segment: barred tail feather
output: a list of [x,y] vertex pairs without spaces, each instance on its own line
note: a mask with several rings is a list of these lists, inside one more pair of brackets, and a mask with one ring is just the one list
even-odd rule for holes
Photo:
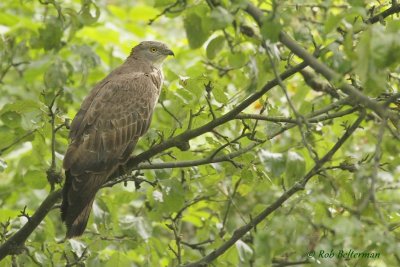
[[[82,235],[87,225],[95,196],[98,189],[97,184],[93,184],[90,182],[102,180],[102,179],[97,180],[99,177],[89,174],[85,177],[80,176],[74,177],[68,169],[65,173],[66,175],[66,180],[63,189],[63,200],[61,206],[61,220],[66,223],[67,229],[66,238],[76,237]],[[78,188],[75,187],[79,184]],[[95,185],[92,187],[89,185]]]
[[70,217],[67,216],[65,221],[67,228],[66,238],[71,238],[79,236],[81,236],[84,232],[88,222],[90,213],[91,211],[94,198],[83,208],[83,209],[76,218]]

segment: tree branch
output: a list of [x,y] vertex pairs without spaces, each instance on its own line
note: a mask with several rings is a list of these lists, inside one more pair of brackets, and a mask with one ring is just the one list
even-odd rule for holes
[[[179,135],[169,139],[160,144],[154,146],[148,150],[130,159],[124,167],[125,173],[129,173],[137,167],[138,163],[148,160],[153,156],[167,149],[178,145],[200,135],[212,130],[216,127],[234,119],[238,114],[274,87],[277,83],[276,79],[269,82],[259,91],[251,95],[234,109],[233,109],[224,115],[202,126],[192,130],[191,129]],[[4,243],[0,247],[0,260],[9,255],[16,254],[21,251],[15,248],[21,247],[32,232],[41,222],[52,207],[61,197],[61,190],[57,190],[49,195],[42,203],[31,218],[31,222],[27,223]],[[301,63],[280,74],[283,81],[308,65],[305,63]],[[121,174],[117,172],[111,176],[109,180],[121,175]],[[221,157],[215,158],[216,159],[221,159]]]
[[[293,124],[298,123],[294,120],[290,118],[271,117],[258,114],[240,114],[235,118],[240,119],[251,119],[267,121],[279,123],[289,123]],[[352,113],[359,109],[357,108],[359,107],[351,107],[351,108],[331,114],[324,114],[318,115],[307,120],[307,122],[312,123],[317,123],[322,121],[331,119],[344,116]],[[304,117],[309,118],[309,115]]]
[[172,162],[154,163],[146,163],[140,164],[132,169],[133,170],[157,169],[175,168],[192,167],[208,164],[229,161],[251,150],[257,146],[261,143],[252,143],[246,147],[237,151],[224,155],[216,157],[207,157],[202,159],[185,161]]
[[[361,104],[368,108],[372,110],[382,118],[388,116],[396,125],[399,121],[399,116],[391,112],[382,105],[368,97],[348,83],[337,73],[318,60],[302,47],[289,37],[286,33],[282,31],[279,36],[280,41],[287,47],[295,54],[302,59],[311,67],[317,72],[324,76],[327,80],[333,83],[338,84],[342,91],[351,97],[355,104]],[[263,12],[251,3],[248,3],[245,11],[251,15],[261,28],[263,23],[262,18],[264,17]]]
[[[235,119],[237,115],[261,97],[271,89],[278,84],[278,80],[275,79],[265,84],[262,89],[252,94],[235,108],[224,115],[202,126],[195,129],[189,129],[185,132],[179,135],[169,139],[130,159],[124,166],[127,174],[128,173],[138,168],[138,164],[149,159],[155,155],[172,147],[179,146],[180,143],[185,142],[191,139],[213,130],[215,128],[231,120]],[[32,217],[32,222],[27,223],[25,226],[18,231],[0,247],[0,258],[3,258],[7,255],[15,253],[14,247],[22,246],[25,241],[35,228],[45,216],[53,205],[60,199],[61,195],[59,190],[50,194],[38,209]],[[287,70],[280,75],[280,79],[284,80],[303,69],[307,66],[307,62],[303,62]],[[214,158],[212,162],[220,162],[236,156],[245,151],[237,151],[230,154]],[[196,162],[187,162],[179,163],[179,167],[190,166],[193,164],[207,164],[200,161]],[[178,167],[178,164],[168,163],[164,163],[165,165],[161,168],[174,167]],[[283,127],[282,130],[277,132],[276,135],[284,131],[293,127],[289,125],[287,127]],[[150,168],[143,164],[140,169],[146,168]],[[110,178],[111,179],[116,177],[114,173]],[[155,166],[151,166],[152,170]]]
[[59,129],[60,126],[56,126],[56,118],[58,113],[58,109],[53,110],[54,106],[56,103],[57,98],[62,94],[63,90],[63,88],[62,88],[57,91],[48,107],[48,116],[50,117],[51,131],[51,165],[47,171],[47,179],[51,187],[51,191],[55,191],[55,184],[57,183],[61,183],[62,179],[62,177],[59,172],[56,171],[56,134]]
[[34,129],[27,132],[27,133],[20,137],[16,139],[10,144],[2,148],[0,148],[0,155],[13,146],[17,144],[24,139],[37,131],[37,129]]
[[341,90],[352,98],[356,104],[361,104],[372,110],[376,113],[381,117],[385,117],[387,112],[390,112],[384,106],[373,100],[368,97],[348,83],[346,83],[340,75],[329,68],[324,64],[319,61],[298,44],[285,33],[281,31],[280,38],[281,42],[287,46],[292,52],[301,58],[306,62],[317,72],[324,76],[330,82],[338,84]]
[[[155,155],[165,150],[170,148],[179,146],[183,143],[188,141],[207,132],[211,131],[215,128],[229,121],[234,119],[238,114],[257,100],[261,97],[271,89],[278,84],[277,78],[265,84],[262,89],[254,93],[233,109],[227,113],[222,116],[215,119],[206,124],[195,129],[188,130],[181,134],[167,140],[159,144],[154,146],[148,150],[136,156],[130,158],[123,168],[125,169],[127,173],[135,169],[138,164],[149,159]],[[284,80],[296,73],[307,66],[307,64],[303,62],[287,70],[280,75],[280,79]],[[110,176],[110,180],[120,175],[117,172]]]
[[36,228],[46,216],[50,210],[51,210],[55,203],[61,199],[61,190],[57,190],[49,194],[39,207],[38,207],[36,211],[30,218],[25,225],[0,246],[0,261],[8,255],[12,255],[20,253],[24,248],[24,244],[29,236]]
[[[281,42],[288,47],[291,51],[305,61],[284,72],[276,79],[269,82],[260,90],[251,95],[236,107],[222,116],[214,119],[208,123],[193,130],[189,122],[188,130],[181,134],[165,141],[130,159],[125,166],[127,172],[137,169],[156,169],[195,166],[217,162],[228,161],[249,151],[260,143],[254,143],[242,149],[226,155],[193,161],[187,161],[171,163],[149,164],[139,164],[172,147],[177,147],[193,138],[212,131],[217,127],[241,116],[240,113],[265,94],[282,80],[286,79],[309,65],[328,80],[332,82],[338,82],[339,87],[349,96],[346,103],[353,102],[353,108],[332,114],[324,114],[319,111],[321,116],[317,116],[310,120],[315,122],[349,114],[359,108],[357,104],[361,104],[370,109],[383,118],[388,118],[395,122],[399,122],[399,117],[393,113],[385,106],[371,99],[355,88],[344,81],[340,75],[316,59],[286,34],[282,32],[280,36]],[[287,200],[297,192],[303,189],[309,180],[320,172],[324,164],[329,161],[356,129],[365,117],[364,110],[355,123],[347,129],[345,133],[327,154],[321,159],[316,162],[314,167],[296,184],[286,191],[273,203],[247,224],[235,231],[230,239],[208,255],[198,261],[184,266],[203,266],[211,262],[222,254],[253,228],[282,205]],[[22,228],[16,232],[0,246],[0,260],[9,255],[15,255],[24,250],[24,244],[29,236],[39,225],[55,204],[61,197],[61,190],[56,190],[48,195]],[[395,13],[400,12],[400,7],[396,1],[392,1],[392,7],[367,20],[366,23],[375,23]],[[261,10],[249,3],[246,10],[261,26],[264,15]],[[162,14],[169,12],[179,12],[185,8],[187,2],[178,0],[164,10]],[[279,131],[275,136],[285,130],[292,128],[294,124],[288,124]],[[9,146],[1,149],[0,153],[21,140],[31,133],[30,132]],[[53,149],[52,166],[55,166],[54,140],[51,145]],[[55,126],[53,117],[53,141],[55,132],[60,128]],[[0,74],[0,83],[8,70],[8,69]],[[182,9],[175,7],[182,5]],[[289,119],[286,123],[293,123]],[[149,22],[152,23],[157,17]],[[253,117],[258,120],[262,119]]]
[[[158,14],[153,18],[148,21],[148,25],[152,25],[157,19],[164,15],[168,13],[178,13],[184,10],[186,6],[186,1],[181,0],[177,0],[176,2],[171,4],[167,7],[159,14]],[[177,6],[181,5],[183,6],[181,7],[179,7]]]
[[346,131],[338,141],[321,159],[317,161],[312,169],[298,182],[292,186],[289,190],[284,192],[277,200],[266,208],[247,224],[235,230],[231,238],[216,249],[198,261],[181,266],[183,267],[197,267],[206,266],[225,252],[237,242],[242,237],[266,218],[297,192],[303,190],[310,179],[317,174],[318,174],[322,166],[329,161],[332,157],[359,126],[365,117],[365,111],[363,110],[359,117]]
[[[157,169],[176,168],[192,167],[199,166],[212,163],[217,163],[221,162],[228,161],[241,155],[246,153],[264,142],[257,142],[251,144],[244,148],[234,152],[224,155],[217,157],[208,157],[196,160],[184,161],[169,162],[155,163],[141,163],[136,166],[131,170],[144,170],[149,169],[153,170]],[[352,107],[345,110],[330,114],[321,114],[319,111],[321,110],[316,111],[305,116],[310,123],[315,123],[340,117],[356,112],[360,108],[356,107]],[[236,116],[236,119],[252,119],[276,122],[280,122],[289,123],[291,127],[284,127],[283,129],[284,131],[294,127],[296,125],[296,121],[289,118],[270,117],[257,114],[240,114]],[[268,140],[283,132],[279,131],[280,132],[268,137]],[[323,110],[326,112],[330,111],[325,108]],[[335,105],[329,107],[332,108],[337,105]]]
[[398,1],[392,1],[392,6],[389,8],[374,16],[366,20],[365,22],[371,24],[381,21],[387,17],[396,13],[399,13],[400,11],[400,5],[396,2]]

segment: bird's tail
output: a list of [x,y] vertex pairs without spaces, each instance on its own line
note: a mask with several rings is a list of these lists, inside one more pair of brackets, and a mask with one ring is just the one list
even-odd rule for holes
[[[69,171],[65,171],[66,179],[63,189],[63,200],[61,206],[61,219],[66,223],[67,229],[66,238],[70,238],[75,237],[82,235],[87,225],[92,206],[97,190],[93,190],[93,188],[88,188],[88,184],[91,180],[95,180],[96,177],[91,177],[91,175],[88,177],[73,177]],[[76,183],[80,184],[78,189],[75,183]]]
[[65,222],[67,227],[66,239],[67,238],[71,238],[79,236],[81,236],[85,230],[86,227],[88,222],[90,213],[91,211],[94,198],[83,208],[83,209],[76,218],[68,217],[67,217]]

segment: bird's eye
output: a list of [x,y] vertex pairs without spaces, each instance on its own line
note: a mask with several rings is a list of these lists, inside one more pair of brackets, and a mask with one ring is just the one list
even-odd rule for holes
[[153,54],[154,53],[157,51],[157,48],[153,47],[151,47],[150,50]]

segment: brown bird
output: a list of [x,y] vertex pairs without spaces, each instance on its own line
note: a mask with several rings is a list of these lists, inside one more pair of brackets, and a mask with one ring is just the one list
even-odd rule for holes
[[63,189],[63,199],[61,207],[61,217],[67,227],[66,238],[82,235],[86,227],[94,199],[97,192],[117,168],[128,160],[139,138],[147,132],[151,121],[153,111],[158,100],[163,81],[161,66],[166,57],[174,54],[164,43],[153,41],[144,41],[132,49],[131,53],[124,63],[113,71],[93,88],[82,104],[80,109],[71,124],[69,137],[71,142],[64,157],[63,166],[65,170],[66,180]]

